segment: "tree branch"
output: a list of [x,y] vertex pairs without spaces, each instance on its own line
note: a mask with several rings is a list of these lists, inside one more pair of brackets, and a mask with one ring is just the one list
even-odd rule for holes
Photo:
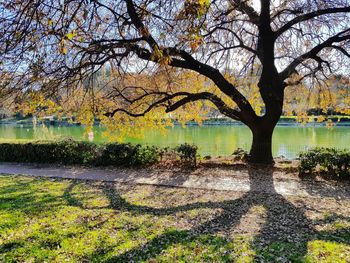
[[320,58],[316,55],[326,47],[334,47],[333,43],[338,43],[343,41],[350,40],[350,34],[346,34],[350,32],[350,28],[339,33],[334,36],[327,39],[327,40],[316,46],[309,51],[303,54],[298,57],[285,68],[280,74],[281,79],[283,80],[287,79],[290,75],[294,73],[296,69],[296,67],[306,60],[309,59],[313,59],[320,62]]
[[[241,112],[231,108],[224,103],[219,97],[213,94],[208,92],[195,93],[181,92],[177,92],[179,93],[169,94],[164,97],[158,100],[149,105],[146,109],[139,113],[135,113],[125,109],[126,108],[119,108],[114,110],[110,112],[105,113],[105,116],[112,117],[118,112],[122,112],[132,117],[140,117],[144,116],[153,109],[159,107],[164,107],[166,113],[168,113],[176,110],[182,106],[190,102],[194,102],[200,100],[207,100],[213,103],[218,109],[221,113],[228,117],[232,118],[236,120],[242,121],[241,116]],[[177,97],[185,97],[172,104],[165,104],[170,102],[170,100]],[[164,92],[159,94],[164,95]],[[138,99],[134,100],[137,101]]]
[[241,116],[241,112],[240,112],[229,107],[217,96],[211,93],[207,92],[201,92],[203,93],[191,94],[190,94],[186,97],[167,107],[166,112],[170,112],[175,110],[189,102],[197,101],[198,100],[208,100],[212,102],[218,109],[221,113],[228,117],[232,118],[236,120],[242,120]]
[[236,8],[240,11],[248,16],[250,20],[253,24],[258,25],[259,23],[259,17],[258,13],[254,10],[254,8],[247,4],[246,1],[242,0],[233,0],[234,3]]
[[[218,69],[214,68],[209,65],[202,63],[193,58],[190,54],[185,51],[172,48],[166,48],[162,51],[170,55],[181,57],[183,59],[179,59],[175,57],[172,57],[169,65],[175,67],[192,70],[197,72],[211,79],[222,92],[233,100],[244,114],[246,118],[251,120],[257,117],[255,113],[248,100],[228,81],[225,78]],[[151,53],[146,49],[140,47],[134,44],[132,47],[139,58],[150,61],[156,62]]]
[[276,39],[278,37],[286,31],[288,30],[296,24],[312,19],[316,17],[321,16],[327,14],[341,13],[350,12],[350,6],[346,7],[336,8],[330,8],[319,10],[305,14],[296,17],[285,24],[275,32]]

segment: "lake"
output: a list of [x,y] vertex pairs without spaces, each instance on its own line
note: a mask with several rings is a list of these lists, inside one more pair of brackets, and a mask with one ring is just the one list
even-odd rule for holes
[[[249,129],[244,126],[238,125],[209,125],[207,126],[189,126],[185,128],[178,126],[168,129],[167,135],[162,135],[159,131],[151,130],[146,132],[143,138],[128,138],[124,141],[135,143],[154,145],[163,147],[168,146],[172,147],[185,142],[197,144],[199,148],[199,153],[203,156],[208,155],[215,156],[230,155],[238,147],[248,150],[250,146],[252,137]],[[350,127],[337,127],[331,128],[321,127],[281,126],[277,126],[273,136],[273,152],[274,156],[278,156],[282,155],[288,158],[295,158],[299,152],[309,147],[321,146],[326,147],[346,148],[350,150]],[[35,129],[32,127],[23,127],[16,125],[0,125],[0,141],[27,140],[48,140],[69,137],[78,140],[88,140],[83,126],[65,126],[59,127],[55,126],[43,127],[40,126]],[[94,142],[101,143],[109,140],[102,136],[103,128],[99,127],[94,127]]]

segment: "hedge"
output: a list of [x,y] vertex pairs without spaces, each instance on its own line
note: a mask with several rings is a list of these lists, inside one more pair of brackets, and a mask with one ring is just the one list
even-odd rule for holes
[[49,142],[21,143],[0,143],[0,162],[45,163],[76,164],[87,165],[101,165],[105,166],[109,165],[120,166],[132,166],[149,165],[159,161],[160,156],[158,147],[135,145],[127,143],[120,144],[118,143],[104,144],[100,145],[88,142],[82,142],[70,140],[63,140],[65,141]]
[[314,148],[300,154],[299,157],[300,159],[299,170],[301,174],[316,172],[326,173],[330,175],[334,175],[339,177],[344,178],[350,179],[350,151],[346,150],[341,150],[333,148]]
[[[0,143],[0,162],[44,163],[75,164],[81,165],[104,166],[147,166],[159,162],[164,154],[165,149],[160,148],[153,146],[142,146],[138,144],[122,143],[96,144],[88,142],[69,140],[47,142],[13,143]],[[173,149],[181,161],[186,162],[196,163],[197,147],[186,145]],[[186,156],[187,150],[191,150],[191,156]]]

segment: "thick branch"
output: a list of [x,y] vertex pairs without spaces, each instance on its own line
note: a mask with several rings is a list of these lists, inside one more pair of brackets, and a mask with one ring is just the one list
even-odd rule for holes
[[132,22],[135,26],[139,32],[146,40],[152,49],[156,47],[158,47],[158,45],[154,38],[151,35],[148,29],[143,23],[139,17],[136,11],[134,4],[132,0],[125,0],[127,5],[127,10]]
[[[163,49],[167,54],[180,57],[183,59],[179,59],[175,57],[171,59],[169,65],[175,67],[192,70],[197,72],[204,76],[205,76],[212,80],[216,85],[223,93],[231,98],[237,105],[241,110],[245,117],[251,121],[257,117],[255,113],[248,100],[228,81],[225,78],[220,72],[219,70],[208,65],[200,62],[194,59],[191,55],[184,51],[173,49]],[[138,46],[134,45],[133,48],[137,55],[141,58],[145,60],[156,62],[149,51]]]
[[333,45],[331,47],[339,51],[349,58],[350,58],[350,53],[343,48],[339,46]]
[[[238,120],[241,120],[241,112],[233,109],[228,106],[217,96],[211,93],[207,92],[196,93],[178,92],[180,93],[169,94],[162,98],[156,101],[149,105],[146,109],[141,112],[137,113],[131,111],[124,108],[119,108],[114,110],[110,112],[105,113],[106,116],[110,117],[114,116],[117,112],[122,112],[130,116],[135,117],[140,117],[144,116],[153,109],[159,107],[164,107],[166,113],[171,112],[176,110],[182,106],[190,102],[194,102],[200,100],[207,100],[213,103],[221,113],[228,117]],[[169,104],[171,100],[178,97],[184,97],[172,104]],[[164,92],[159,94],[164,95]]]
[[234,3],[236,8],[240,11],[245,14],[250,18],[250,22],[251,22],[256,25],[258,25],[259,21],[259,17],[258,13],[254,10],[254,8],[247,4],[247,1],[241,0],[233,0]]
[[208,92],[201,92],[203,93],[191,94],[190,94],[186,97],[167,107],[166,112],[170,112],[175,110],[184,105],[187,103],[199,100],[208,100],[212,102],[218,109],[221,113],[228,117],[238,120],[242,120],[241,117],[241,112],[240,112],[229,107],[223,102],[220,98],[213,94]]
[[350,6],[346,6],[348,7],[336,8],[330,8],[319,10],[305,14],[296,17],[285,24],[279,29],[275,32],[275,34],[276,38],[297,24],[314,18],[320,16],[328,14],[341,13],[343,13],[350,12]]

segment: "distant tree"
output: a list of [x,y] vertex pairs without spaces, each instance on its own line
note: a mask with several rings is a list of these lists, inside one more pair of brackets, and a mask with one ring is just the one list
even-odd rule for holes
[[[211,0],[68,0],[64,1],[48,0],[9,0],[0,2],[0,49],[1,69],[16,75],[23,74],[22,87],[40,88],[45,92],[52,92],[64,88],[72,88],[79,82],[86,81],[88,76],[104,67],[109,70],[109,76],[115,76],[116,80],[109,87],[108,98],[119,102],[95,105],[94,109],[113,122],[123,122],[127,118],[142,117],[154,122],[150,115],[160,116],[178,110],[189,110],[189,115],[195,116],[199,113],[191,105],[208,102],[225,116],[242,122],[249,127],[254,137],[250,153],[250,162],[272,163],[271,147],[273,130],[283,111],[284,94],[289,87],[304,83],[308,88],[326,80],[331,73],[348,74],[350,34],[350,0],[321,1],[317,0],[287,1]],[[183,71],[192,71],[204,78],[200,87],[184,80],[177,82],[175,77]],[[256,89],[263,104],[263,111],[259,110],[245,94],[247,88]],[[174,83],[164,79],[162,86],[144,78],[158,72],[169,77]],[[130,78],[141,72],[140,78],[145,81],[134,86]]]

